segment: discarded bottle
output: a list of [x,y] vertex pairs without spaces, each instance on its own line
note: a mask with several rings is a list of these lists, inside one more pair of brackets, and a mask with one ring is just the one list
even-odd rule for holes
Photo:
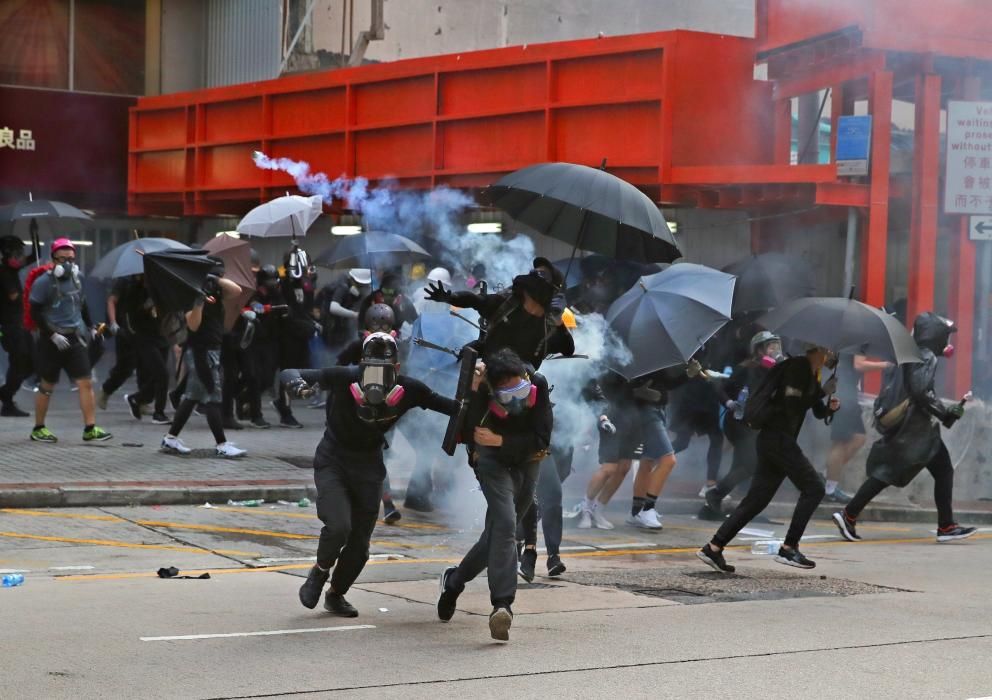
[[253,499],[249,500],[238,501],[230,500],[227,503],[228,506],[255,507],[258,507],[264,504],[264,500],[260,499]]
[[778,554],[780,548],[783,544],[783,540],[757,540],[752,543],[751,548],[751,554],[768,555],[774,555]]
[[737,405],[734,410],[734,418],[739,421],[743,419],[744,415],[745,405],[749,396],[749,388],[744,385],[739,394],[736,403]]
[[14,587],[22,585],[24,582],[24,578],[23,574],[17,573],[5,574],[2,579],[2,587]]
[[303,497],[297,503],[298,507],[303,508],[309,507],[311,505],[311,501],[307,497]]

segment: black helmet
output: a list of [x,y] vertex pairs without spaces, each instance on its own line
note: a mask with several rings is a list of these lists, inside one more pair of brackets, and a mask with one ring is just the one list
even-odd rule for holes
[[388,304],[378,303],[370,306],[366,312],[363,321],[363,325],[366,330],[375,333],[389,333],[395,326],[395,315],[393,310]]
[[263,266],[262,266],[256,274],[256,277],[258,286],[262,286],[273,287],[278,285],[279,278],[277,269],[274,265],[268,264]]
[[550,306],[552,300],[557,290],[549,279],[547,279],[536,270],[532,270],[526,274],[516,276],[513,280],[513,289],[518,292],[525,292],[536,302],[546,309]]
[[931,312],[924,312],[916,317],[913,328],[914,339],[919,346],[930,350],[937,355],[941,355],[949,344],[950,334],[958,330],[951,320]]
[[23,254],[24,250],[24,243],[19,237],[12,235],[6,235],[0,238],[0,256],[4,261],[14,256]]

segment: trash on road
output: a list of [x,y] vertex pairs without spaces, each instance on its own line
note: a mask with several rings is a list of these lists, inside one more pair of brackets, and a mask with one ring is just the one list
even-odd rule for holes
[[387,608],[379,608],[379,611],[382,612],[389,612],[389,609]]
[[258,507],[264,504],[266,502],[262,499],[251,499],[240,501],[228,500],[227,505],[230,506],[253,507]]
[[770,555],[778,554],[780,548],[783,544],[783,540],[757,540],[751,544],[751,554]]
[[162,568],[158,569],[157,574],[160,578],[167,579],[209,579],[211,578],[209,573],[203,573],[197,576],[187,575],[180,575],[180,571],[175,567]]
[[213,508],[216,506],[211,505],[209,502],[206,502],[200,507],[205,508]]
[[2,578],[1,586],[9,588],[19,586],[23,584],[25,580],[23,574],[17,573],[13,573],[11,574],[5,574]]

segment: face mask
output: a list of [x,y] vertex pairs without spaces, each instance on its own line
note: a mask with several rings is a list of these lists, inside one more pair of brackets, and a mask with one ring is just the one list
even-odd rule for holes
[[53,275],[59,279],[70,276],[75,277],[78,275],[78,266],[72,261],[65,261],[54,266],[53,271]]
[[949,359],[953,357],[955,352],[955,346],[951,344],[947,344],[943,350],[942,356]]
[[760,360],[761,366],[767,369],[774,367],[778,362],[778,358],[775,356],[767,355],[763,355]]
[[466,283],[469,288],[474,288],[477,283],[477,279],[472,276],[470,276],[466,278]]
[[7,260],[7,264],[10,268],[15,269],[20,269],[23,265],[23,259],[18,259],[12,258]]
[[509,415],[518,415],[533,407],[536,403],[537,389],[529,380],[522,379],[520,383],[512,387],[493,390],[493,400],[490,404],[490,410],[496,417],[503,418]]

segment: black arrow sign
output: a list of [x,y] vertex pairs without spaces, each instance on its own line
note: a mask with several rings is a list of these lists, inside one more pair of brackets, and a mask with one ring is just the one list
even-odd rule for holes
[[988,223],[984,221],[980,221],[975,227],[977,232],[983,235],[987,232],[992,232],[992,224]]

